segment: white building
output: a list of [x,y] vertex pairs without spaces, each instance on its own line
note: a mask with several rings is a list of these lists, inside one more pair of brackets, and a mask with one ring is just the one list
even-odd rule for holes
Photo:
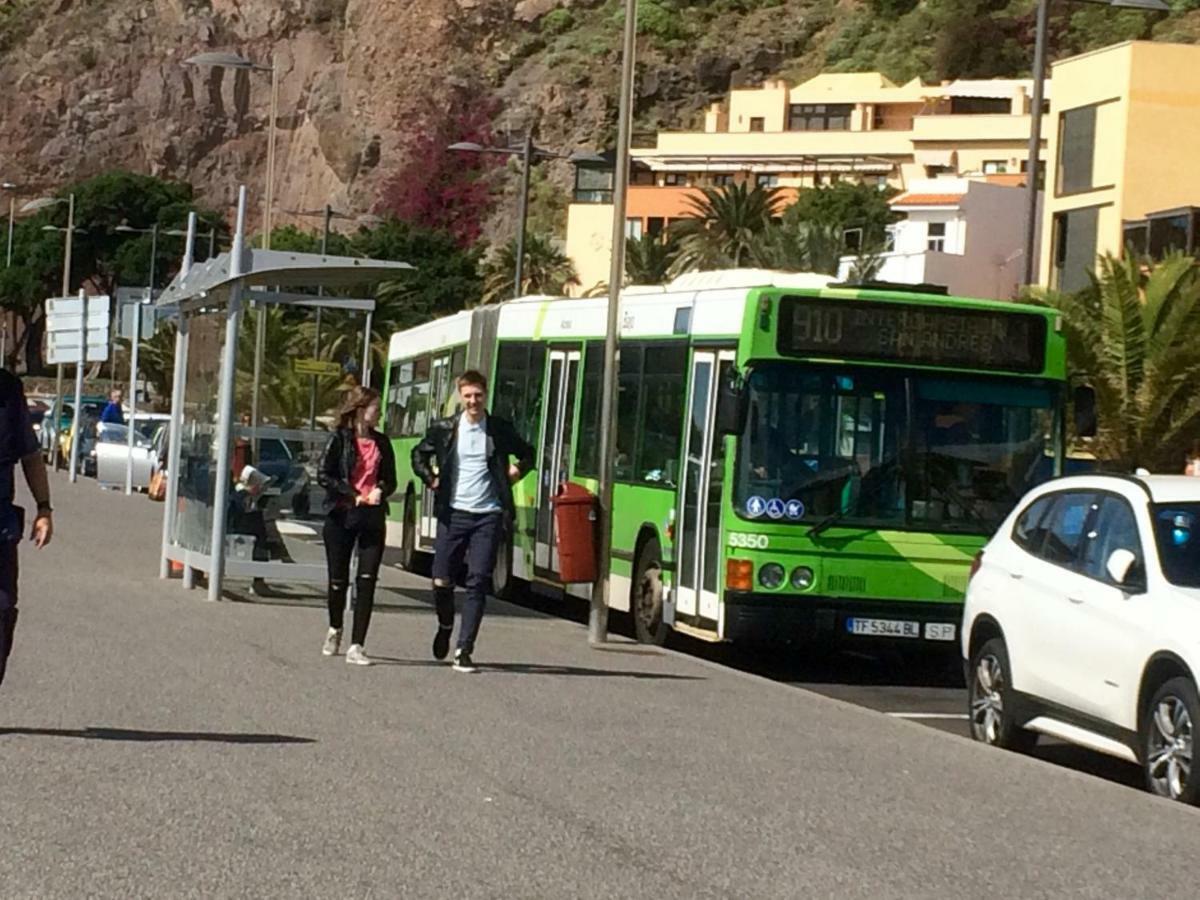
[[[952,295],[1011,300],[1017,296],[1022,278],[1026,188],[963,178],[915,179],[908,190],[891,201],[892,208],[907,217],[890,227],[890,249],[881,255],[879,267],[870,280],[915,284],[945,285]],[[838,277],[843,281],[852,277],[858,257],[848,255],[841,260]]]

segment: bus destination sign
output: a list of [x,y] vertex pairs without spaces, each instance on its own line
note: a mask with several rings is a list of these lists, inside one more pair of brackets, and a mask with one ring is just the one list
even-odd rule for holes
[[780,299],[777,349],[783,355],[903,362],[918,365],[998,369],[1038,374],[1045,366],[1046,318],[1032,313],[955,308],[876,301],[791,296]]

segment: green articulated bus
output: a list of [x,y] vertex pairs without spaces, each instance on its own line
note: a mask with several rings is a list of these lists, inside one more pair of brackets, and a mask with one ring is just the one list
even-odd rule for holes
[[[664,287],[626,289],[622,298],[610,605],[631,614],[640,640],[661,642],[670,628],[714,641],[790,640],[829,632],[849,639],[896,638],[912,645],[955,640],[966,583],[974,556],[1026,489],[1062,471],[1066,393],[1065,343],[1053,310],[919,292],[892,286],[833,286],[827,276],[741,271],[686,275]],[[395,445],[399,479],[388,535],[407,565],[433,545],[432,498],[411,472],[410,453],[431,416],[454,413],[453,376],[468,366],[490,376],[492,411],[511,419],[537,450],[537,468],[516,486],[517,521],[497,568],[496,587],[502,594],[514,578],[560,589],[551,498],[566,479],[596,490],[605,299],[528,297],[463,312],[392,336],[385,393],[387,430]],[[567,590],[585,597],[591,586],[571,585]]]

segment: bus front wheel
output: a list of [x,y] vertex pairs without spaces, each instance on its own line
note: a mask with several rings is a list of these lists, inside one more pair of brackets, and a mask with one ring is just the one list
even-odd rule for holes
[[641,643],[661,645],[665,642],[667,629],[663,619],[663,607],[662,554],[658,539],[652,538],[644,543],[637,558],[631,598],[631,609],[636,639]]

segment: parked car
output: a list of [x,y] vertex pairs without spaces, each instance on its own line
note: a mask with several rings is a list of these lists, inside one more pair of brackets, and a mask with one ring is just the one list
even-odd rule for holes
[[[98,481],[107,485],[124,485],[130,452],[127,426],[113,423],[99,423],[96,427],[96,439],[89,452],[90,468],[94,469]],[[135,421],[135,439],[132,455],[134,462],[132,484],[135,489],[149,488],[151,477],[158,463],[158,452],[154,445],[155,434],[170,418],[164,414],[139,413]]]
[[[74,395],[55,399],[51,408],[44,416],[39,434],[42,447],[48,458],[55,441],[59,443],[61,457],[65,458],[65,454],[69,453],[71,429],[74,418]],[[100,396],[84,396],[81,403],[86,418],[97,421],[107,402],[107,398]]]
[[1141,764],[1148,789],[1161,796],[1194,804],[1200,803],[1200,772],[1194,773],[1194,730],[1200,722],[1196,675],[1200,672],[1200,479],[1177,476],[1088,475],[1057,479],[1032,490],[1020,503],[974,562],[966,596],[961,643],[968,681],[970,732],[977,741],[1016,750],[1030,750],[1041,733]]

